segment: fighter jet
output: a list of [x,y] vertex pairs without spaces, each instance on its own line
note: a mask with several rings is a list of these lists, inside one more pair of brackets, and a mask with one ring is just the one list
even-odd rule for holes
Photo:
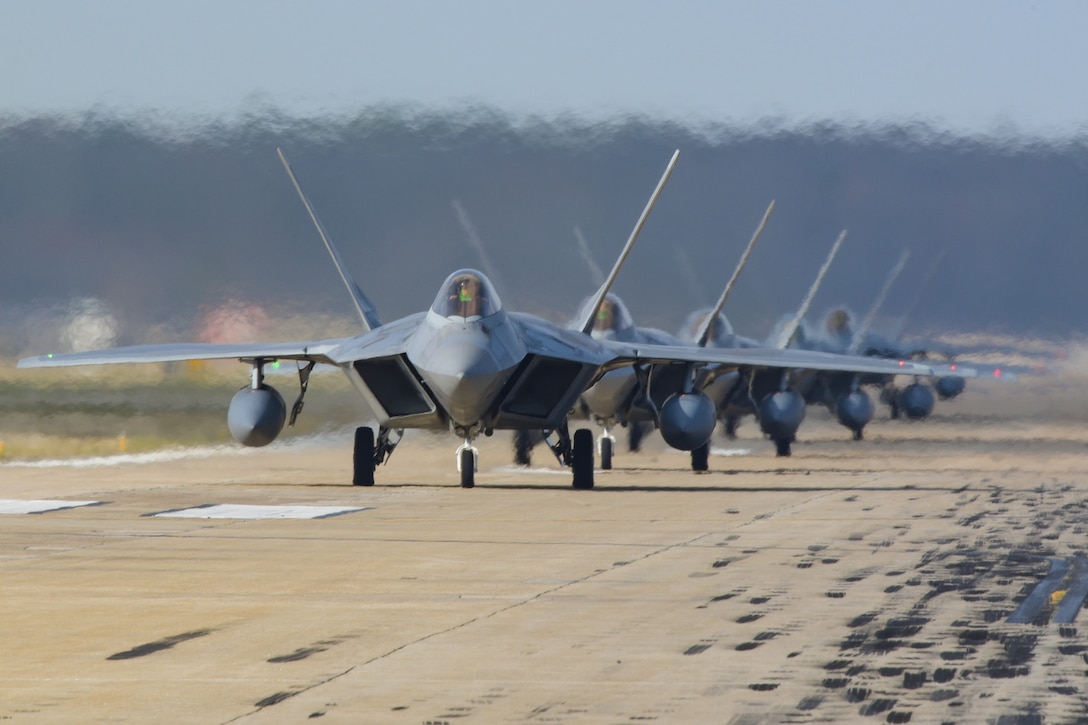
[[473,488],[479,457],[472,441],[501,429],[545,430],[556,458],[572,469],[574,488],[593,487],[594,462],[592,432],[586,428],[569,433],[566,415],[581,392],[612,370],[632,367],[644,382],[660,374],[678,374],[686,383],[654,410],[655,422],[669,446],[691,451],[708,440],[716,423],[713,402],[694,386],[696,376],[710,364],[718,371],[804,368],[881,373],[899,370],[933,375],[930,365],[784,350],[721,350],[597,340],[589,334],[603,301],[675,165],[679,152],[674,154],[610,274],[578,329],[562,328],[532,315],[505,310],[491,281],[479,271],[460,268],[445,279],[428,309],[383,325],[375,308],[349,273],[282,152],[277,153],[352,298],[364,330],[355,337],[271,344],[155,344],[25,358],[18,363],[23,368],[235,358],[250,366],[250,382],[236,393],[227,410],[228,428],[240,444],[263,447],[277,438],[289,416],[283,397],[265,381],[264,366],[289,359],[299,364],[300,392],[290,410],[290,424],[301,411],[311,372],[318,363],[341,368],[370,410],[370,424],[355,429],[353,484],[367,486],[375,483],[375,468],[392,454],[406,429],[448,430],[463,441],[456,454],[462,488]]
[[[912,420],[922,420],[932,413],[936,399],[949,400],[964,392],[967,376],[958,371],[970,370],[974,378],[987,368],[996,378],[1001,378],[1001,369],[972,362],[957,361],[951,352],[930,341],[916,341],[912,344],[905,344],[898,339],[890,339],[872,332],[873,323],[891,288],[900,275],[910,255],[905,249],[888,275],[874,302],[861,322],[855,326],[853,314],[845,307],[832,308],[824,317],[821,325],[814,327],[803,325],[803,332],[795,338],[795,345],[800,348],[852,355],[861,355],[891,359],[907,359],[933,361],[945,366],[950,373],[924,381],[919,377],[904,387],[897,387],[894,376],[849,376],[826,374],[808,379],[803,387],[809,404],[825,404],[834,412],[841,423],[853,431],[855,440],[861,440],[863,428],[873,416],[873,405],[867,394],[860,390],[861,384],[878,387],[880,400],[888,405],[893,419],[903,415]],[[919,288],[923,290],[940,260],[939,256]],[[908,310],[908,316],[919,296]]]
[[[795,376],[795,385],[809,405],[823,405],[833,412],[840,423],[851,431],[855,440],[862,440],[864,427],[871,421],[875,410],[872,399],[863,389],[863,385],[875,385],[883,391],[894,388],[894,376],[850,375],[838,373],[802,374]],[[777,339],[799,349],[819,350],[844,354],[860,354],[860,349],[865,347],[867,356],[894,357],[876,352],[867,347],[868,331],[895,280],[901,272],[909,256],[905,250],[888,277],[860,328],[855,329],[852,324],[852,317],[846,309],[832,310],[825,318],[821,328],[813,330],[804,319],[807,303],[791,321],[792,327],[789,331],[779,331]],[[928,389],[918,390],[916,381],[902,391],[904,404],[914,411],[924,405]],[[837,250],[836,244],[805,301],[810,303]],[[948,379],[962,381],[962,375],[949,374]],[[955,373],[955,366],[950,366],[950,371]]]
[[[602,428],[596,443],[602,470],[611,469],[616,440],[611,430],[619,424],[630,430],[629,442],[631,451],[637,451],[648,424],[652,424],[655,417],[654,410],[648,403],[644,389],[634,368],[623,368],[607,372],[583,392],[574,411],[574,415],[583,415]],[[655,345],[680,346],[680,341],[662,330],[635,325],[626,305],[616,294],[609,293],[601,303],[595,315],[590,334],[594,339],[640,345],[650,344]],[[578,319],[586,315],[594,301],[591,297],[583,303]]]
[[[571,415],[590,419],[602,429],[596,443],[602,469],[611,469],[616,440],[611,431],[620,424],[630,431],[630,449],[635,451],[645,429],[655,421],[656,411],[672,394],[680,392],[688,382],[683,372],[662,370],[653,377],[642,380],[634,369],[619,369],[608,372],[583,393]],[[683,345],[684,341],[660,329],[636,326],[626,306],[618,296],[609,293],[598,308],[590,334],[596,339],[659,345]],[[774,206],[772,202],[719,302],[718,309],[724,304],[751,251],[765,226]],[[519,434],[515,439],[515,462],[527,465],[533,438]],[[580,253],[595,277],[599,273],[580,230],[576,226],[575,233]],[[575,320],[585,318],[593,301],[592,298],[585,300]],[[697,347],[706,347],[706,335],[698,336],[692,342]],[[726,380],[728,375],[717,374],[713,380]],[[738,345],[721,345],[717,347],[734,347]],[[705,466],[695,470],[706,470]]]
[[[702,390],[714,401],[718,417],[724,422],[727,437],[734,437],[737,424],[744,415],[753,414],[759,422],[762,432],[775,443],[777,456],[789,456],[798,430],[804,419],[806,402],[803,394],[797,390],[799,382],[821,374],[819,369],[798,367],[793,369],[751,368],[717,376],[705,375],[701,378]],[[839,235],[796,315],[787,318],[768,343],[761,344],[753,339],[736,335],[721,311],[737,278],[742,270],[774,207],[773,201],[766,212],[717,304],[711,309],[695,311],[679,336],[701,347],[723,349],[768,347],[785,351],[800,331],[800,325],[822,280],[845,237],[845,230]],[[707,470],[709,446],[709,440],[706,445],[692,451],[692,469],[698,471]]]
[[[788,456],[797,431],[804,418],[806,405],[826,405],[857,440],[875,412],[872,399],[861,387],[865,384],[877,385],[883,391],[894,390],[894,376],[797,369],[781,376],[770,370],[751,370],[742,377],[738,374],[720,378],[704,390],[715,402],[727,436],[733,438],[740,419],[752,413],[760,422],[762,432],[774,441],[778,456]],[[836,240],[797,312],[782,319],[764,345],[782,349],[787,347],[853,355],[864,354],[899,359],[896,354],[883,349],[878,352],[865,344],[873,340],[866,333],[872,319],[906,260],[902,258],[887,281],[863,327],[855,333],[844,313],[829,315],[824,331],[815,331],[805,322],[805,317],[846,235],[844,230]],[[685,339],[725,347],[758,347],[762,343],[735,335],[721,312],[724,298],[714,310],[695,313],[704,324],[701,333],[689,322],[681,336]],[[932,395],[929,388],[916,381],[898,392],[896,400],[911,415],[926,415],[919,412],[927,403],[932,409]],[[945,390],[958,386],[962,390],[964,377],[974,377],[976,370],[949,363],[944,365],[945,375],[935,378],[934,387]],[[705,471],[707,450],[692,451],[692,469]],[[716,315],[713,328],[706,325],[710,315]],[[904,352],[901,357],[911,359],[911,353]]]

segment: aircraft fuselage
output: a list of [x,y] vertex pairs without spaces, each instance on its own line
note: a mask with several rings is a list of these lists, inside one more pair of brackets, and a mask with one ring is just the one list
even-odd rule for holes
[[482,420],[493,407],[499,394],[526,357],[527,351],[514,326],[503,311],[484,319],[459,320],[440,317],[431,311],[407,347],[407,357],[455,426],[470,427]]

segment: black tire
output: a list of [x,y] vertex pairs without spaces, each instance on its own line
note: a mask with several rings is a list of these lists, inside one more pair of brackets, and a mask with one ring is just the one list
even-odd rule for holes
[[613,441],[609,438],[601,438],[601,462],[600,466],[602,470],[612,470],[613,445]]
[[791,440],[783,438],[784,439],[775,439],[776,453],[777,457],[787,457],[791,456]]
[[375,482],[375,441],[373,428],[366,426],[356,428],[355,432],[353,462],[353,486],[373,486]]
[[645,434],[645,428],[643,423],[638,421],[634,421],[629,423],[628,427],[629,433],[628,439],[630,452],[639,452],[641,448],[641,443]]
[[475,457],[471,449],[467,448],[460,451],[460,479],[462,488],[473,488],[475,484],[474,480],[475,472]]
[[533,434],[527,430],[516,430],[514,436],[514,461],[516,465],[527,466],[531,466],[531,453],[534,446]]
[[710,446],[709,442],[691,451],[691,462],[692,470],[698,472],[703,472],[708,471],[709,451]]
[[729,440],[736,440],[736,433],[740,420],[737,416],[729,416],[725,419],[724,426],[724,431],[725,437]]
[[857,430],[853,431],[853,441],[859,441],[863,440],[863,432],[862,428]]
[[593,475],[594,457],[594,448],[592,431],[583,428],[575,431],[573,438],[572,464],[573,480],[573,487],[577,489],[591,489],[594,485]]

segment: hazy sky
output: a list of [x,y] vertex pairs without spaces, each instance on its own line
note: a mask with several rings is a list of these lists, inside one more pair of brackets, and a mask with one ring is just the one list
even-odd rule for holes
[[678,120],[744,123],[777,116],[789,123],[828,119],[848,122],[925,120],[956,131],[998,133],[1014,130],[1035,135],[1065,134],[1086,127],[1088,112],[1083,73],[1088,67],[1088,1],[1056,0],[1035,3],[1000,0],[825,1],[627,0],[459,0],[450,2],[335,0],[191,0],[170,3],[147,0],[0,0],[0,113],[81,112],[96,107],[128,113],[156,111],[162,120],[227,115],[265,104],[303,115],[350,111],[379,102],[408,102],[430,107],[482,102],[516,114],[565,112],[599,118],[618,112],[642,112]]

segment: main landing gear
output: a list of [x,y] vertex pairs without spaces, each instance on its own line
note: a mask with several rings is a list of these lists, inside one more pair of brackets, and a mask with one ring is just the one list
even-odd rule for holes
[[[585,428],[576,430],[572,439],[565,425],[560,429],[546,432],[545,441],[562,464],[572,469],[572,484],[575,489],[591,489],[594,485],[594,441],[592,431]],[[376,466],[386,460],[400,441],[403,431],[380,428],[376,437],[372,427],[365,426],[355,429],[353,463],[353,486],[374,486]],[[462,488],[474,488],[478,465],[479,453],[470,436],[465,436],[463,444],[456,449],[456,462]]]
[[594,487],[594,453],[592,432],[588,429],[583,428],[575,430],[570,463],[573,475],[573,488],[578,489],[589,489]]
[[372,427],[362,426],[355,429],[353,460],[353,485],[360,486],[373,486],[375,481],[375,470],[377,465],[386,461],[400,441],[403,434],[401,429],[393,430],[383,427],[379,428],[377,438]]
[[612,470],[612,461],[616,440],[614,436],[610,433],[609,427],[605,426],[597,439],[597,450],[600,457],[600,466],[602,470]]
[[710,441],[691,451],[691,466],[693,471],[698,472],[705,472],[709,470],[709,457]]

